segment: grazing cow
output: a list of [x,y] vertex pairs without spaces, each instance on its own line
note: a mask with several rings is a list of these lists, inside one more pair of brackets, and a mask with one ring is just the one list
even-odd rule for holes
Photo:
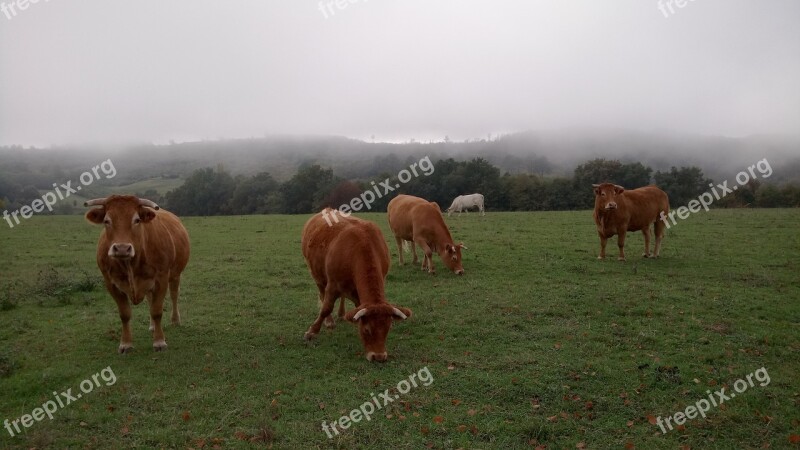
[[484,205],[484,195],[475,193],[477,194],[461,195],[455,198],[449,208],[447,208],[448,216],[449,218],[452,212],[457,211],[460,215],[463,209],[468,213],[471,208],[477,207],[481,215],[485,216]]
[[172,302],[171,322],[175,325],[181,324],[178,303],[180,277],[189,260],[190,246],[188,234],[178,218],[170,212],[160,209],[154,202],[128,195],[113,195],[109,197],[87,201],[84,206],[99,206],[88,211],[85,217],[89,222],[105,226],[99,238],[96,257],[98,266],[104,278],[106,288],[117,304],[122,324],[122,333],[118,351],[125,354],[133,348],[130,326],[132,311],[131,302],[137,306],[147,296],[150,310],[150,329],[153,333],[153,346],[156,351],[164,350],[167,346],[161,324],[164,300],[168,288]]
[[[644,258],[658,257],[664,235],[665,225],[658,217],[669,212],[669,200],[666,193],[654,185],[644,187],[628,191],[620,186],[609,183],[593,185],[595,194],[595,201],[594,218],[601,244],[599,259],[604,259],[607,240],[613,236],[618,234],[619,260],[625,260],[624,248],[626,232],[641,230],[644,236],[645,244]],[[654,253],[650,253],[650,227],[654,223],[655,239]]]
[[434,251],[438,253],[446,266],[456,274],[463,275],[462,259],[461,250],[466,248],[463,243],[455,244],[444,221],[439,205],[434,202],[429,202],[421,198],[407,195],[399,195],[388,203],[388,221],[396,240],[398,248],[400,265],[404,265],[403,250],[404,241],[409,241],[413,256],[413,264],[419,263],[415,245],[419,245],[424,254],[422,269],[434,275],[435,271],[432,261],[432,255]]
[[[333,327],[332,313],[336,300],[341,297],[339,317],[358,325],[360,335],[368,361],[386,361],[388,357],[385,345],[386,339],[394,320],[405,320],[412,315],[411,309],[394,306],[385,299],[384,282],[390,266],[388,247],[378,226],[370,222],[353,217],[340,216],[340,220],[330,225],[325,221],[324,214],[332,212],[328,208],[308,220],[303,229],[302,238],[302,253],[319,290],[320,313],[303,337],[307,340],[312,339],[319,333],[323,320],[329,328]],[[344,314],[344,298],[350,298],[356,307]]]

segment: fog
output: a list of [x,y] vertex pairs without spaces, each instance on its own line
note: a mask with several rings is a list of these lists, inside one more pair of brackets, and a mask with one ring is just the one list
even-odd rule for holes
[[799,135],[800,119],[800,1],[694,0],[681,7],[665,0],[474,1],[470,0],[340,0],[341,9],[329,0],[239,1],[158,1],[42,0],[9,11],[10,0],[1,0],[7,7],[0,15],[0,145],[43,146],[82,143],[159,143],[287,135],[334,135],[389,142],[476,138],[528,130],[613,129],[672,132],[733,137],[756,135]]

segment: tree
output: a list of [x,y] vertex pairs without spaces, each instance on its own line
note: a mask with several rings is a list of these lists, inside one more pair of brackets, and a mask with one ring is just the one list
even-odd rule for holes
[[339,180],[334,176],[331,169],[324,169],[318,165],[301,167],[295,175],[288,181],[281,186],[281,192],[283,197],[284,203],[283,211],[290,214],[305,214],[314,212],[321,209],[327,196]]
[[229,203],[230,213],[238,215],[276,213],[281,211],[282,204],[282,200],[279,183],[267,172],[263,172],[248,178],[241,176],[236,178],[236,185]]
[[677,207],[685,205],[691,200],[696,198],[703,193],[710,189],[709,185],[711,180],[705,178],[701,169],[693,166],[691,167],[682,167],[679,169],[673,166],[669,172],[663,172],[657,171],[654,177],[656,185],[668,194],[671,207]]
[[209,216],[229,214],[228,205],[235,188],[235,180],[220,166],[216,171],[211,168],[198,169],[188,178],[183,185],[165,195],[166,205],[173,212],[180,215],[199,216]]

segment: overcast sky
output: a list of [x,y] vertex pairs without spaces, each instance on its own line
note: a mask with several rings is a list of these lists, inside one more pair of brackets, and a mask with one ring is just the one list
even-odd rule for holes
[[267,134],[330,134],[390,141],[484,137],[488,133],[584,127],[660,130],[732,136],[762,133],[800,134],[800,0],[695,0],[671,13],[666,5],[661,12],[658,0],[349,0],[341,10],[330,0],[134,0],[41,0],[23,10],[8,7],[17,0],[2,0],[11,19],[0,11],[0,144],[43,145],[89,142],[157,141],[257,137]]

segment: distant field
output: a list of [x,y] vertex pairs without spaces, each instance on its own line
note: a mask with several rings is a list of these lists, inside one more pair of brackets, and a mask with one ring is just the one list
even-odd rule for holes
[[[181,186],[186,181],[182,178],[167,178],[160,177],[120,186],[110,186],[106,185],[103,189],[104,195],[117,194],[126,194],[143,193],[151,189],[162,195]],[[75,206],[74,212],[82,214],[84,213],[82,206],[85,201],[90,199],[86,195],[92,196],[84,191],[70,194],[65,201]],[[44,194],[53,190],[40,190],[40,194]],[[76,187],[79,183],[73,182],[71,186]]]
[[[116,306],[102,286],[93,256],[100,229],[75,216],[34,217],[17,227],[0,231],[0,246],[5,264],[0,274],[0,420],[14,420],[71,387],[75,395],[82,380],[111,366],[117,382],[94,390],[13,438],[0,427],[1,448],[376,448],[562,449],[587,448],[693,449],[796,448],[789,440],[800,432],[800,210],[718,210],[694,215],[669,229],[661,260],[641,259],[641,233],[628,237],[628,262],[597,261],[598,243],[590,211],[473,214],[447,219],[455,239],[466,243],[463,278],[447,273],[437,258],[438,275],[432,277],[409,265],[400,267],[384,214],[361,214],[381,225],[393,256],[386,292],[393,303],[413,309],[414,317],[394,327],[387,342],[390,360],[384,364],[366,362],[355,328],[347,323],[321,333],[312,344],[301,338],[317,314],[317,292],[300,253],[300,230],[308,216],[254,216],[185,219],[194,251],[184,276],[181,304],[184,325],[164,327],[169,348],[165,353],[152,352],[145,304],[134,307],[134,353],[120,357],[116,352],[120,330]],[[330,440],[321,428],[427,366],[434,379],[430,385],[414,388],[373,416]],[[763,367],[769,372],[770,385],[754,387],[665,435],[650,420],[679,412],[724,386],[730,394],[734,382]]]

